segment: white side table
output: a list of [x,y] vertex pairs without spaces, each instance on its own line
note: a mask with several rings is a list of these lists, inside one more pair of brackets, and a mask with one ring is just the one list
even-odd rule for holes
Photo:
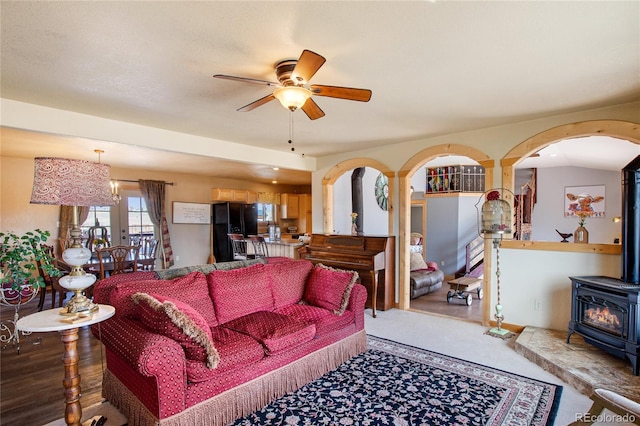
[[65,412],[65,422],[69,425],[81,426],[82,412],[80,401],[81,391],[78,367],[79,357],[76,347],[79,327],[95,324],[112,317],[115,313],[115,308],[108,305],[99,305],[99,310],[89,319],[76,323],[65,323],[60,320],[68,318],[59,314],[60,309],[52,309],[39,312],[20,318],[17,322],[16,326],[18,330],[30,332],[48,332],[57,331],[61,332],[64,351],[63,363],[65,370],[65,375],[63,381],[66,407]]

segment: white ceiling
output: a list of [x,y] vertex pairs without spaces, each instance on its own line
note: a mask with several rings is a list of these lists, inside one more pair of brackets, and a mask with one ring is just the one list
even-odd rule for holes
[[[211,78],[217,73],[275,81],[272,65],[283,59],[296,59],[305,48],[323,55],[328,60],[310,82],[318,84],[367,88],[374,92],[368,104],[316,96],[315,100],[327,115],[312,122],[300,111],[293,114],[296,152],[310,156],[320,156],[611,105],[640,100],[640,2],[576,1],[569,2],[507,1],[382,1],[374,2],[316,1],[86,2],[1,1],[1,96],[10,99],[216,139],[289,152],[289,113],[275,101],[243,114],[235,110],[270,93],[273,88]],[[211,159],[176,158],[174,153],[155,152],[151,162],[179,171],[198,172],[217,168]],[[117,152],[111,165],[127,167],[129,161],[140,167],[142,151],[130,156],[129,147],[113,144],[107,148]],[[2,151],[5,156],[11,149],[24,155],[25,147],[17,147],[3,130]],[[616,152],[608,148],[597,154],[602,164],[602,155]],[[54,149],[34,141],[31,145],[45,149]],[[67,150],[78,140],[68,141]]]

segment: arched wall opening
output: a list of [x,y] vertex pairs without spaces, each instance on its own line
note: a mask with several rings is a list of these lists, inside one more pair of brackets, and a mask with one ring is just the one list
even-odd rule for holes
[[[514,168],[521,161],[537,151],[547,146],[565,139],[575,138],[589,136],[609,136],[630,141],[631,142],[640,145],[640,124],[631,122],[616,120],[594,120],[568,124],[555,127],[537,134],[517,145],[506,154],[501,161],[502,175],[502,183],[504,187],[513,193],[514,191]],[[510,204],[513,204],[513,200],[509,200]]]
[[[456,155],[468,157],[476,161],[485,168],[485,176],[487,188],[493,187],[493,179],[494,160],[490,159],[488,155],[474,148],[465,145],[447,144],[445,145],[438,145],[424,149],[413,156],[405,163],[398,173],[399,181],[400,210],[399,215],[399,281],[398,292],[399,308],[405,310],[410,308],[409,266],[410,250],[410,240],[411,226],[410,222],[411,206],[411,178],[416,171],[425,164],[435,158],[445,155]],[[484,297],[483,302],[483,324],[489,322],[490,302],[490,297]],[[485,259],[485,283],[491,272],[491,259]],[[490,243],[488,239],[485,245],[485,250],[490,250]],[[491,287],[487,284],[486,289]]]
[[[534,309],[526,307],[526,298],[531,296],[520,297],[517,286],[503,288],[504,296],[510,304],[523,308],[510,316],[514,322],[510,324],[503,323],[504,328],[519,331],[524,324],[559,330],[563,329],[570,314],[566,301],[569,296],[565,279],[570,269],[581,270],[579,266],[592,267],[598,270],[597,274],[616,276],[619,266],[615,259],[615,255],[620,255],[620,246],[616,244],[565,244],[553,241],[505,241],[500,246],[506,250],[504,257],[512,262],[501,273],[507,282],[520,274],[527,277],[522,281],[523,285],[530,284],[540,277],[545,278],[536,289],[536,296],[541,302],[548,313],[542,315]],[[640,145],[640,124],[617,120],[593,120],[560,125],[534,135],[513,147],[501,160],[502,172],[502,186],[514,193],[515,166],[534,153],[549,145],[569,139],[576,139],[588,149],[589,136],[606,136]],[[543,263],[548,266],[540,272],[530,263],[532,258],[537,264]],[[558,258],[570,260],[570,264],[553,262]],[[512,265],[517,265],[517,272]]]
[[[514,147],[500,160],[502,178],[498,184],[494,181],[495,161],[482,152],[469,146],[452,144],[439,145],[427,148],[412,156],[397,173],[399,193],[398,235],[399,259],[397,267],[399,271],[398,290],[398,308],[405,310],[410,309],[409,286],[409,249],[410,245],[411,177],[419,168],[433,159],[445,155],[458,155],[468,157],[476,161],[486,169],[486,189],[500,186],[512,192],[514,188],[514,167],[518,162],[546,146],[564,139],[597,135],[608,136],[627,140],[640,146],[640,124],[631,122],[616,120],[594,120],[561,125],[539,133],[525,140]],[[396,174],[381,162],[367,158],[354,158],[335,165],[325,176],[322,181],[323,195],[323,228],[325,233],[331,233],[333,229],[333,184],[344,173],[357,167],[373,167],[389,177],[389,234],[393,236],[394,222],[395,178]],[[485,256],[485,295],[483,299],[483,324],[488,325],[492,311],[493,296],[491,291],[494,272],[491,256]],[[485,250],[488,254],[492,249],[491,240],[485,240]],[[509,200],[512,206],[514,200]]]
[[387,233],[392,236],[393,232],[394,208],[393,202],[395,191],[395,179],[396,173],[387,166],[379,161],[367,158],[353,158],[337,164],[328,171],[322,181],[323,217],[323,233],[332,233],[334,228],[334,183],[345,173],[358,167],[370,167],[376,169],[388,178],[388,187],[389,191],[388,200],[388,229]]

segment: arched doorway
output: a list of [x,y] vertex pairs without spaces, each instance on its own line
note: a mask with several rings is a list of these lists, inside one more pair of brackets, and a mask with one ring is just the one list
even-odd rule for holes
[[388,178],[388,232],[389,236],[393,234],[393,228],[394,210],[393,199],[395,192],[395,178],[396,174],[390,168],[379,161],[367,158],[354,158],[337,164],[328,171],[322,181],[323,194],[322,194],[324,210],[323,211],[323,233],[332,233],[334,228],[334,185],[338,178],[348,171],[361,167],[370,167],[378,170]]
[[636,123],[616,120],[593,120],[562,125],[542,132],[522,142],[509,151],[503,158],[501,162],[503,181],[502,185],[507,189],[514,193],[514,166],[522,160],[539,150],[558,141],[566,139],[589,136],[609,136],[630,141],[631,142],[640,145],[640,124]]
[[[503,181],[502,185],[514,194],[517,190],[515,184],[516,166],[531,155],[551,145],[570,139],[575,139],[581,142],[584,141],[586,147],[590,136],[606,136],[627,141],[640,146],[640,124],[631,122],[616,120],[593,120],[567,124],[555,127],[537,134],[515,146],[505,155],[501,161]],[[513,200],[509,200],[510,204],[514,205]]]
[[[419,152],[410,158],[398,172],[400,193],[399,232],[399,308],[405,310],[409,309],[410,305],[409,272],[410,241],[411,181],[411,176],[423,165],[433,159],[445,155],[455,155],[469,157],[485,168],[486,187],[493,187],[493,179],[494,160],[490,159],[488,155],[474,148],[463,145],[448,144],[429,147]],[[483,298],[483,324],[489,322],[490,302],[490,291],[484,291],[487,296]],[[484,287],[490,290],[491,262],[490,256],[485,262],[485,279],[488,284]],[[485,250],[490,250],[490,243],[488,239],[485,245]]]

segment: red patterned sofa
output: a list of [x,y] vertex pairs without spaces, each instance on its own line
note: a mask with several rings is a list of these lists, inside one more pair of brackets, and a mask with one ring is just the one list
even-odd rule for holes
[[92,332],[105,345],[106,367],[103,382],[103,396],[121,411],[133,425],[159,424],[164,425],[226,424],[261,407],[270,401],[319,377],[355,355],[366,350],[366,335],[364,331],[364,308],[367,290],[356,282],[358,273],[334,270],[302,260],[266,265],[256,261],[219,263],[186,269],[117,275],[99,282],[94,290],[94,301],[115,306],[116,316],[91,328]]

